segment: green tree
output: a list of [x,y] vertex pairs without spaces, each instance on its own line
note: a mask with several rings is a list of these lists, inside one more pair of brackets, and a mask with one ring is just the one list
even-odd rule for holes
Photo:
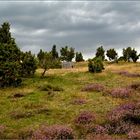
[[137,62],[137,61],[139,58],[140,54],[138,55],[136,50],[134,49],[132,49],[131,52],[130,56],[133,61],[133,62]]
[[118,55],[114,48],[112,49],[107,50],[107,53],[106,54],[110,61],[113,60],[117,60],[117,57]]
[[40,65],[42,60],[44,59],[45,52],[41,49],[40,48],[39,54],[38,52],[37,56],[39,63],[40,68],[41,66]]
[[98,47],[96,51],[96,57],[100,57],[103,61],[105,58],[105,53],[104,55],[105,51],[103,48],[103,46],[100,47]]
[[58,59],[59,58],[58,53],[56,49],[56,45],[53,45],[51,52],[54,59]]
[[16,86],[20,85],[22,80],[21,79],[20,75],[21,73],[20,56],[20,50],[17,46],[14,39],[11,37],[10,28],[10,24],[6,22],[5,23],[4,22],[0,28],[0,87],[12,86]]
[[37,63],[35,57],[35,55],[33,55],[32,56],[31,51],[27,52],[23,53],[22,51],[21,60],[21,75],[24,77],[33,76],[35,72],[35,71],[37,68]]
[[45,70],[43,71],[42,76],[43,78],[47,70],[56,68],[60,68],[61,67],[61,63],[59,59],[54,59],[54,57],[53,57],[51,52],[45,52],[41,50],[40,51],[37,56],[38,56],[39,62],[40,67]]
[[70,62],[71,62],[75,55],[74,50],[74,48],[70,47],[72,48],[68,48],[68,46],[64,47],[62,47],[60,51],[61,55],[61,60],[65,61],[63,60]]
[[0,31],[0,43],[9,44],[11,43],[13,39],[12,39],[10,31],[10,24],[8,22],[4,22],[1,26]]
[[81,52],[76,52],[76,54],[75,61],[78,62],[84,61],[83,56]]
[[128,61],[126,62],[130,62],[132,49],[131,47],[127,47],[126,49],[123,49],[123,57],[125,62]]

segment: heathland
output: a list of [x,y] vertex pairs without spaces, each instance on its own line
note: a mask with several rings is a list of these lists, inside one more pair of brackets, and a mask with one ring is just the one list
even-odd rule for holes
[[[47,71],[44,77],[41,77],[42,69],[38,69],[33,77],[28,78],[24,78],[21,86],[15,88],[11,87],[0,89],[0,138],[13,138],[18,139],[37,138],[38,136],[42,137],[43,135],[38,129],[42,130],[43,125],[47,130],[51,131],[59,129],[65,131],[69,134],[68,138],[72,138],[81,139],[79,138],[93,139],[95,135],[103,134],[108,135],[113,138],[127,138],[132,136],[129,130],[125,132],[127,133],[122,132],[124,127],[128,127],[127,124],[120,124],[120,126],[115,126],[111,129],[106,127],[113,127],[110,119],[108,115],[110,113],[117,107],[123,104],[134,103],[139,102],[140,96],[140,63],[122,62],[112,64],[105,62],[105,70],[101,73],[92,73],[88,72],[88,63],[86,62],[74,63],[74,68],[66,69],[51,69]],[[128,120],[138,131],[140,128],[140,121],[137,120],[140,116],[136,114]],[[131,114],[123,112],[126,116]],[[54,126],[50,129],[48,128]],[[82,119],[82,115],[84,116]],[[121,119],[123,118],[121,115]],[[49,132],[53,135],[53,133]],[[133,117],[138,116],[135,118]]]

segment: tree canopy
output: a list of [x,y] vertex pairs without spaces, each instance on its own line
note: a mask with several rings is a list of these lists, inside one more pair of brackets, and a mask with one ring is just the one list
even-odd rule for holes
[[112,49],[107,50],[107,53],[106,54],[110,61],[111,60],[116,60],[117,59],[117,55],[118,55],[114,48]]
[[71,59],[73,59],[75,55],[74,50],[74,48],[70,47],[70,48],[67,46],[63,47],[60,49],[60,51],[61,56],[60,57],[63,62],[64,60],[69,62],[73,60]]
[[130,47],[126,47],[128,48],[124,48],[123,51],[123,55],[124,61],[130,62],[131,58],[133,62],[136,62],[139,58],[140,54],[137,54],[137,52],[133,47],[133,49]]
[[75,61],[78,62],[84,61],[83,56],[81,52],[76,52]]
[[100,47],[98,47],[96,51],[96,57],[100,57],[103,61],[105,58],[105,53],[104,55],[105,51],[102,45],[101,47]]
[[53,45],[52,50],[51,49],[52,56],[54,59],[58,59],[59,57],[58,53],[56,49],[56,45]]

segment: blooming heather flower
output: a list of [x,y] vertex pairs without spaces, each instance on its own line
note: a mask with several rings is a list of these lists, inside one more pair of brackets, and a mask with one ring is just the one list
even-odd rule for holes
[[86,111],[81,112],[76,118],[75,121],[76,125],[85,125],[89,124],[95,120],[95,116],[92,112]]
[[119,98],[128,98],[132,92],[132,90],[128,88],[115,88],[117,89],[113,89],[111,92],[112,97]]
[[74,137],[73,130],[70,128],[66,126],[62,125],[54,125],[50,126],[43,126],[41,127],[33,133],[32,139],[46,139],[51,140],[51,139],[55,140],[59,139],[63,140],[70,139],[74,139]]
[[94,84],[89,84],[85,86],[82,90],[83,91],[93,91],[100,92],[104,90],[104,86],[102,84],[92,83]]

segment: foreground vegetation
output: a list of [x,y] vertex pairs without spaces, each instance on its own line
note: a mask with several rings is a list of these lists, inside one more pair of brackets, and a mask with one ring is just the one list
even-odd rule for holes
[[[46,74],[44,78],[41,78],[42,69],[37,70],[34,77],[28,78],[24,78],[21,86],[15,88],[11,87],[2,89],[0,89],[0,138],[19,138],[38,138],[37,136],[42,137],[40,130],[47,130],[52,131],[60,129],[67,132],[68,138],[82,138],[93,139],[93,137],[99,133],[104,133],[103,129],[94,131],[93,129],[90,130],[89,128],[94,128],[100,126],[105,126],[109,121],[108,114],[118,106],[125,103],[136,102],[139,100],[140,94],[140,87],[136,88],[132,88],[130,92],[125,90],[125,95],[123,96],[118,95],[116,91],[114,92],[113,90],[124,88],[132,87],[132,84],[139,85],[140,83],[140,63],[125,63],[121,62],[119,63],[111,64],[105,63],[105,69],[102,73],[98,73],[94,74],[88,72],[87,62],[82,62],[80,63],[76,63],[74,69],[57,69],[49,70]],[[104,132],[109,134],[112,138],[128,138],[128,134],[123,133],[115,134]],[[86,122],[89,121],[88,125],[83,122],[82,118],[79,122],[77,120],[80,114],[85,112],[85,110],[87,115]],[[137,122],[137,124],[133,123],[134,126],[140,128],[140,122]]]

